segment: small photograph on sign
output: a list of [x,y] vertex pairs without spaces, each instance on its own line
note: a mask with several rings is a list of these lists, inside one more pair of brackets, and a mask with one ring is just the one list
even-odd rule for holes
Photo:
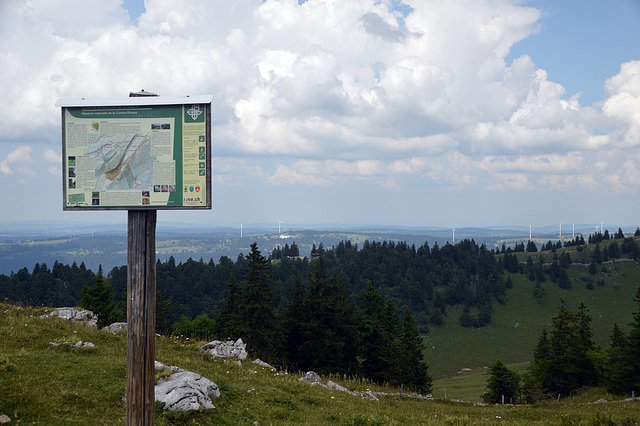
[[69,167],[68,169],[68,173],[70,178],[73,177],[75,178],[76,176],[76,171],[75,167]]
[[68,188],[71,189],[75,189],[76,187],[76,179],[74,178],[70,178],[69,181]]
[[151,125],[151,129],[154,130],[170,130],[171,128],[171,127],[170,123],[152,123]]

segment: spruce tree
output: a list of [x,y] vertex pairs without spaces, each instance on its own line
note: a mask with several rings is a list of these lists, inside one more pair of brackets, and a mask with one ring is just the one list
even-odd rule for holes
[[609,382],[608,386],[611,393],[623,394],[628,390],[630,383],[629,379],[631,371],[631,367],[627,362],[627,355],[628,341],[623,331],[618,326],[615,322],[610,336],[611,342],[610,348],[606,351],[609,361],[609,369],[608,376]]
[[638,394],[640,394],[640,287],[638,287],[636,295],[634,299],[638,304],[637,309],[632,315],[633,321],[629,323],[630,329],[626,339],[626,347],[624,353],[624,357],[628,369],[626,381],[626,388],[624,391],[629,392],[634,391]]
[[384,307],[384,300],[378,291],[373,286],[369,280],[366,289],[361,293],[360,298],[362,302],[362,307],[359,313],[359,340],[361,344],[362,367],[363,373],[366,377],[370,377],[375,374],[381,368],[376,359],[376,353],[381,340],[379,326],[380,316]]
[[277,316],[278,301],[276,283],[273,279],[269,260],[262,255],[255,242],[250,247],[250,252],[246,257],[246,266],[241,287],[240,324],[239,328],[243,339],[247,344],[248,351],[257,357],[273,362],[280,361],[282,346],[282,336]]
[[566,395],[572,391],[586,385],[599,384],[600,377],[590,352],[592,344],[591,339],[590,318],[586,312],[586,308],[582,308],[578,315],[573,314],[567,307],[565,301],[561,297],[558,313],[552,320],[553,328],[549,334],[544,330],[534,351],[534,357],[529,370],[545,391],[555,395],[559,394]]
[[101,328],[110,325],[114,317],[114,313],[115,305],[113,301],[112,285],[105,285],[103,276],[100,272],[95,279],[95,283],[93,286],[85,285],[82,290],[82,299],[80,303],[80,306],[93,312],[98,315],[97,327]]
[[302,326],[306,319],[306,314],[304,305],[306,297],[305,287],[299,274],[294,283],[287,307],[284,313],[283,326],[285,349],[288,364],[290,369],[296,371],[300,370],[304,367],[299,359],[300,349],[303,342],[303,333]]
[[501,403],[503,396],[506,403],[511,403],[519,396],[520,390],[520,378],[517,372],[508,368],[502,361],[498,359],[492,364],[488,368],[489,377],[487,381],[487,398],[489,403]]
[[397,359],[397,375],[394,379],[396,383],[424,393],[429,393],[431,389],[432,380],[428,373],[428,366],[424,360],[424,342],[408,309],[405,309],[404,316],[402,323],[402,331],[400,337],[398,354]]
[[219,334],[221,338],[237,340],[239,338],[244,338],[241,326],[242,312],[241,314],[242,298],[241,290],[236,278],[232,275],[228,281],[228,296],[223,302],[222,307],[216,319]]
[[301,341],[297,355],[297,361],[300,368],[313,370],[324,373],[354,373],[357,365],[358,346],[357,341],[357,325],[355,317],[355,307],[343,284],[336,275],[329,277],[323,256],[319,256],[314,262],[310,270],[306,296],[303,301],[301,309],[300,334]]

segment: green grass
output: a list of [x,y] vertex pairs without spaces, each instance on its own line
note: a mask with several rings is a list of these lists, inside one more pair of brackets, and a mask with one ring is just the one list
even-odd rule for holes
[[[493,302],[492,323],[488,326],[475,329],[460,327],[458,320],[461,313],[461,307],[447,307],[447,315],[442,326],[430,326],[430,332],[425,337],[425,358],[430,366],[430,373],[434,379],[453,379],[464,368],[480,370],[499,359],[508,364],[527,362],[532,359],[532,353],[543,328],[550,329],[551,320],[557,313],[561,296],[567,301],[569,309],[576,312],[581,301],[586,305],[592,318],[593,336],[596,344],[604,348],[610,346],[609,337],[614,321],[624,330],[632,319],[631,313],[638,308],[633,299],[640,281],[640,262],[619,262],[614,265],[606,264],[607,275],[598,274],[594,279],[600,276],[605,277],[603,286],[596,285],[590,291],[580,277],[588,273],[588,266],[572,266],[569,271],[572,287],[565,291],[549,280],[542,284],[546,294],[542,299],[536,299],[533,294],[534,284],[521,274],[512,274],[513,289],[507,290],[507,302],[503,305]],[[540,253],[519,253],[525,261],[528,254],[536,259]],[[433,395],[445,397],[438,387]],[[477,397],[471,401],[480,401]],[[449,395],[455,398],[455,393]]]
[[[284,374],[259,367],[245,360],[241,368],[234,361],[209,360],[198,352],[201,343],[168,337],[157,337],[156,342],[156,359],[167,365],[176,365],[203,375],[219,385],[222,396],[214,401],[217,409],[195,413],[171,413],[156,409],[156,425],[199,424],[250,424],[255,421],[262,425],[277,424],[354,425],[411,425],[536,424],[607,424],[597,421],[604,419],[620,424],[626,420],[640,422],[640,400],[629,402],[620,400],[604,404],[585,404],[585,392],[557,403],[553,401],[527,406],[488,406],[451,402],[453,398],[468,400],[464,395],[481,395],[486,382],[486,371],[481,369],[462,373],[453,378],[435,382],[435,389],[447,388],[447,400],[428,401],[398,396],[380,398],[377,402],[340,392],[298,382],[299,374]],[[126,384],[126,333],[112,335],[106,332],[55,318],[44,320],[38,318],[46,310],[32,308],[18,309],[0,302],[0,414],[7,414],[15,424],[72,425],[105,424],[125,424],[126,408],[123,400]],[[375,386],[358,378],[331,377],[324,380],[331,379],[351,389],[396,392],[400,390]],[[52,347],[49,342],[75,341],[93,341],[97,348],[72,349],[68,346]],[[611,401],[615,399],[598,389],[589,389],[587,396],[589,402],[602,398]]]

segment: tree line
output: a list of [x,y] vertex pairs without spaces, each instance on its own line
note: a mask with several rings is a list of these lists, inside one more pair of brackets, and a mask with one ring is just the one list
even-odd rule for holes
[[376,382],[399,385],[425,392],[430,391],[431,381],[423,355],[422,338],[408,309],[400,316],[393,301],[384,299],[371,283],[359,297],[362,306],[358,306],[336,274],[330,275],[323,256],[312,261],[306,277],[297,276],[292,293],[285,308],[280,308],[276,282],[273,277],[271,262],[262,255],[254,242],[246,259],[244,272],[239,281],[233,275],[228,282],[229,294],[224,300],[222,308],[212,324],[217,335],[233,339],[242,338],[254,356],[287,366],[294,371],[312,370],[323,373],[338,373],[364,376]]
[[[494,303],[505,303],[506,293],[513,284],[508,273],[522,273],[535,283],[534,294],[538,297],[545,297],[543,283],[550,280],[565,289],[572,285],[566,272],[572,263],[588,263],[590,275],[583,278],[589,288],[601,283],[596,274],[607,260],[625,257],[636,259],[640,256],[638,244],[630,237],[613,240],[604,240],[604,235],[590,235],[589,240],[598,241],[593,249],[587,250],[583,244],[576,245],[571,256],[567,251],[553,252],[553,259],[529,257],[521,261],[516,250],[505,246],[491,250],[470,240],[431,246],[426,242],[422,246],[409,245],[405,242],[365,241],[360,247],[347,239],[326,250],[321,244],[314,249],[312,258],[322,256],[330,276],[334,274],[344,283],[347,293],[357,299],[370,283],[386,299],[392,300],[399,310],[409,309],[420,332],[427,333],[432,326],[441,324],[453,305],[462,305],[458,320],[463,327],[481,327],[491,323]],[[214,319],[222,308],[222,302],[229,294],[228,279],[241,276],[248,260],[241,254],[234,260],[222,255],[218,262],[191,259],[177,263],[174,258],[156,262],[156,281],[161,300],[170,303],[169,320],[163,321],[173,324],[187,318],[190,322],[202,314]],[[82,264],[64,265],[56,261],[51,269],[44,263],[36,264],[32,272],[24,268],[8,276],[0,274],[0,298],[36,305],[60,306],[79,304],[83,286],[93,284],[96,275]],[[300,257],[297,244],[277,248],[269,254],[280,309],[284,309],[293,293],[297,277],[309,275],[310,261]],[[125,312],[127,265],[113,268],[103,279],[112,287],[116,304],[115,312]],[[585,240],[579,235],[577,242]]]

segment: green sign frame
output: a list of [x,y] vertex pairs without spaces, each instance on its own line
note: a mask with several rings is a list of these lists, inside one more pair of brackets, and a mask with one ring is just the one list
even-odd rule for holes
[[179,97],[145,97],[94,99],[61,99],[55,105],[62,107],[62,159],[63,181],[63,210],[208,209],[212,209],[211,184],[212,180],[211,153],[211,95]]

